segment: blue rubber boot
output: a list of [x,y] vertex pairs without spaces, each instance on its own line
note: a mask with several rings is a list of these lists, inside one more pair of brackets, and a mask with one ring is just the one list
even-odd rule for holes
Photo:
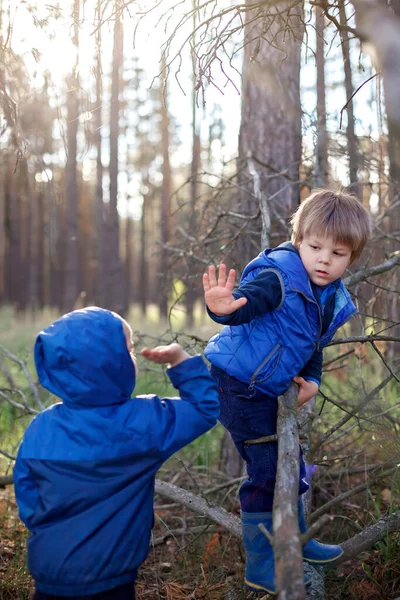
[[[271,595],[276,595],[274,559],[273,550],[268,539],[257,526],[262,523],[268,531],[272,533],[272,512],[251,513],[241,512],[243,537],[246,556],[245,584],[248,589],[254,592],[267,592]],[[308,586],[311,582],[309,577],[305,575],[304,584]]]
[[[321,543],[313,539],[312,539],[303,547],[303,559],[309,563],[326,564],[330,563],[334,561],[343,554],[343,550],[341,546],[337,545],[330,545]],[[300,532],[303,533],[307,530],[304,514],[304,510],[302,500],[299,500],[298,507],[299,524]]]

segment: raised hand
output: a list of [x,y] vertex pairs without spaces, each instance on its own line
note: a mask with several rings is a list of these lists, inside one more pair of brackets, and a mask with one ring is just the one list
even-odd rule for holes
[[141,351],[141,355],[152,362],[159,364],[168,364],[172,367],[177,365],[190,357],[190,356],[180,345],[176,343],[171,344],[157,347],[153,349],[143,348]]
[[226,316],[236,311],[247,303],[247,299],[243,297],[236,300],[232,294],[235,282],[235,269],[230,270],[226,279],[226,268],[225,264],[219,264],[218,280],[217,281],[215,268],[211,265],[208,269],[208,273],[203,274],[203,285],[205,302],[212,313],[218,316]]

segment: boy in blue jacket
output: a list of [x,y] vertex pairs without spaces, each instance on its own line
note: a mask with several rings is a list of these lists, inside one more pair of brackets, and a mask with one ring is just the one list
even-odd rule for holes
[[[298,400],[300,406],[316,395],[321,381],[323,349],[338,329],[352,317],[356,309],[340,279],[346,268],[360,256],[370,234],[369,214],[359,201],[351,195],[316,189],[300,206],[292,218],[292,240],[272,249],[266,249],[245,267],[238,290],[233,291],[236,271],[231,270],[227,279],[225,265],[220,265],[218,279],[212,266],[202,278],[208,312],[213,320],[224,325],[223,329],[210,339],[204,354],[211,363],[211,372],[220,388],[221,422],[228,430],[240,454],[247,464],[248,479],[242,484],[239,492],[246,559],[245,583],[252,591],[265,591],[275,595],[273,551],[269,541],[258,529],[259,522],[272,532],[272,512],[277,462],[277,442],[263,443],[259,438],[276,434],[277,412],[277,397],[286,391],[293,379],[299,386]],[[340,546],[325,545],[312,540],[303,549],[304,560],[314,563],[324,564],[336,560],[343,552]],[[308,490],[304,461],[300,456],[299,497]],[[298,509],[300,532],[306,529],[302,502],[299,498]]]
[[142,350],[142,355],[154,363],[171,365],[167,372],[172,383],[180,392],[180,398],[160,398],[152,394],[130,398],[135,385],[136,367],[131,327],[115,313],[93,307],[68,313],[39,334],[36,340],[34,353],[36,368],[41,385],[63,400],[35,416],[27,429],[19,450],[14,470],[15,491],[20,517],[31,533],[28,542],[28,566],[36,585],[34,600],[80,599],[85,600],[131,600],[135,599],[134,584],[138,569],[148,554],[153,520],[153,496],[156,472],[168,457],[215,425],[219,414],[218,391],[201,356],[191,357],[177,344]]

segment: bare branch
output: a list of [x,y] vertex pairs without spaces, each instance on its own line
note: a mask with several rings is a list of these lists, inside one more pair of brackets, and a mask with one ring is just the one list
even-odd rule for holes
[[400,264],[400,251],[396,253],[390,259],[383,263],[374,267],[361,269],[355,273],[344,279],[343,278],[343,282],[348,288],[372,276],[378,275],[383,273],[387,271]]
[[297,423],[297,387],[294,383],[278,400],[278,421],[277,425],[278,441],[278,460],[273,509],[273,542],[275,565],[276,584],[278,592],[284,597],[294,600],[301,600],[306,598],[304,583],[303,565],[297,516],[299,464],[299,437]]

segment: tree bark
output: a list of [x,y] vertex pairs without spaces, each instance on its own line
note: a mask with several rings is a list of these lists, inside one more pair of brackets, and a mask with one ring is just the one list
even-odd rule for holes
[[357,138],[355,131],[354,107],[352,97],[354,90],[352,80],[352,71],[350,55],[350,46],[349,33],[344,27],[347,23],[345,4],[344,0],[339,0],[339,12],[340,24],[343,26],[340,30],[342,54],[343,56],[345,81],[347,120],[347,146],[349,162],[349,167],[350,189],[361,199],[361,191],[358,184],[359,152]]
[[[189,231],[190,235],[194,235],[196,231],[196,210],[198,190],[197,180],[200,163],[200,138],[199,131],[196,119],[196,85],[197,81],[196,72],[196,54],[194,50],[196,43],[196,37],[195,33],[196,27],[196,0],[193,0],[193,46],[191,50],[192,68],[192,156],[191,169]],[[186,321],[188,327],[192,327],[194,323],[194,318],[193,314],[197,288],[197,279],[190,278],[192,274],[197,272],[190,258],[187,262],[186,293]]]
[[96,10],[97,14],[96,51],[96,69],[95,73],[96,87],[96,95],[94,115],[94,143],[96,150],[96,192],[95,209],[96,239],[95,246],[96,250],[95,293],[99,306],[102,306],[104,302],[104,281],[105,259],[104,254],[105,250],[104,245],[104,214],[103,189],[102,139],[101,131],[102,121],[102,76],[101,53],[101,0],[97,0],[97,6]]
[[294,383],[278,400],[278,421],[277,425],[278,443],[278,460],[273,509],[273,545],[274,551],[276,584],[279,597],[283,600],[305,600],[306,596],[304,581],[304,573],[298,521],[298,493],[300,465],[299,460],[299,437],[297,423],[297,387]]
[[326,90],[325,79],[325,47],[324,32],[325,28],[324,15],[324,10],[319,6],[315,5],[316,41],[316,56],[317,78],[317,133],[316,154],[315,177],[315,183],[316,187],[327,187],[329,183],[328,143],[328,138],[326,124],[326,103],[325,94]]
[[169,156],[169,123],[167,85],[166,60],[164,52],[161,61],[161,69],[164,74],[162,85],[160,87],[161,127],[162,152],[163,160],[162,175],[163,177],[161,195],[161,247],[160,270],[160,282],[161,284],[159,306],[160,318],[168,318],[168,299],[169,285],[167,252],[164,246],[166,245],[170,238],[171,204],[171,170]]
[[110,187],[110,197],[107,217],[105,242],[107,247],[107,262],[105,282],[105,307],[120,314],[124,313],[123,274],[120,253],[120,232],[118,206],[118,172],[119,122],[120,104],[119,97],[121,82],[120,72],[122,67],[123,31],[121,20],[121,11],[119,0],[115,0],[115,12],[113,58],[111,89],[110,120],[110,163],[109,167]]
[[[299,205],[299,168],[301,161],[301,115],[299,79],[300,75],[300,55],[304,29],[303,18],[303,6],[301,1],[281,16],[262,18],[261,13],[258,23],[250,23],[260,9],[249,10],[246,14],[243,72],[241,124],[239,138],[239,180],[241,192],[239,201],[240,211],[253,214],[260,208],[263,222],[259,224],[259,233],[262,237],[262,243],[268,243],[269,221],[273,222],[272,233],[277,234],[276,244],[287,238],[286,218]],[[239,247],[238,263],[242,268],[254,255],[254,247],[248,234]],[[281,11],[290,5],[286,2],[280,2],[277,8]],[[252,0],[247,0],[248,9],[253,6]],[[255,245],[260,246],[260,236]]]
[[75,63],[72,71],[67,79],[67,159],[65,172],[66,227],[64,267],[64,279],[62,305],[64,312],[71,311],[77,298],[79,291],[78,283],[79,279],[78,244],[78,211],[79,193],[77,175],[77,140],[79,109],[79,81],[78,76],[79,54],[79,0],[73,0],[73,42],[76,55]]

